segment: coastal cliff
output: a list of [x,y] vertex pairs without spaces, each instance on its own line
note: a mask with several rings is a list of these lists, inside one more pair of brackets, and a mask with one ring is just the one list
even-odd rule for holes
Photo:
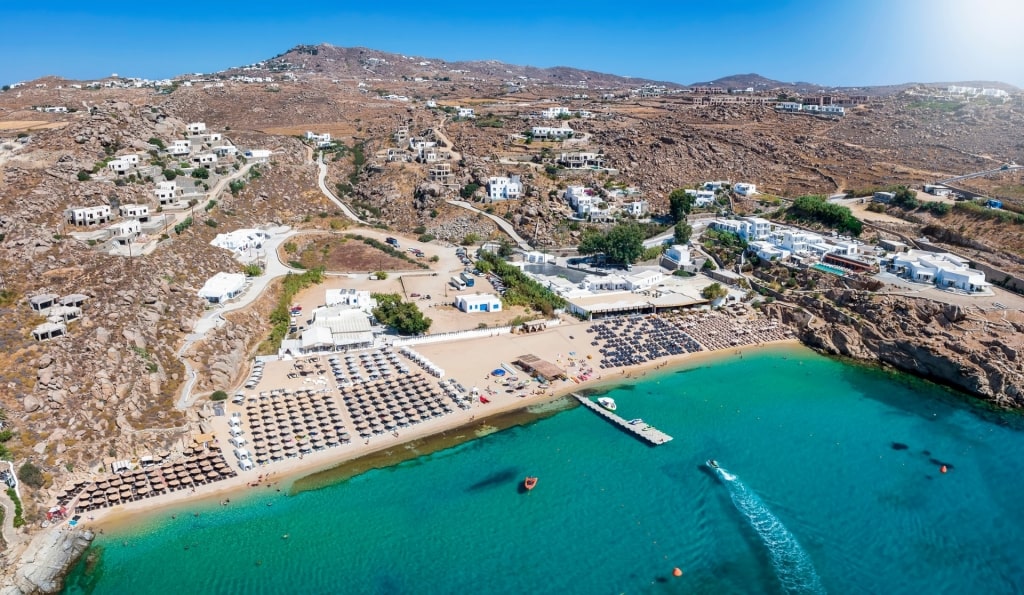
[[8,559],[3,584],[0,588],[0,595],[28,595],[58,593],[63,587],[64,578],[72,566],[86,550],[94,537],[93,532],[86,530],[65,530],[55,526],[32,540],[16,560]]
[[846,289],[832,288],[821,297],[802,295],[786,303],[776,302],[764,306],[765,314],[795,328],[805,344],[824,353],[883,363],[905,372],[956,388],[1001,407],[1024,408],[1024,366],[1020,358],[1024,324],[1008,319],[1005,314],[984,312],[953,304],[941,304],[927,299]]

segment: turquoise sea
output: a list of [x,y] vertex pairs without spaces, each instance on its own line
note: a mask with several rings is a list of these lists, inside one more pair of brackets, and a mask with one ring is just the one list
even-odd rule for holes
[[[634,383],[609,390],[624,418],[640,417],[675,437],[671,443],[651,448],[580,406],[390,467],[294,495],[263,488],[224,507],[214,504],[143,519],[129,529],[103,534],[69,578],[66,593],[349,593],[353,594],[540,593],[966,593],[1018,593],[1024,590],[1024,505],[1024,423],[1019,415],[991,411],[958,394],[906,376],[831,360],[798,347],[726,355],[720,362],[650,374]],[[519,485],[526,474],[540,477],[534,491],[522,494]],[[715,458],[722,468],[714,472],[703,463]]]

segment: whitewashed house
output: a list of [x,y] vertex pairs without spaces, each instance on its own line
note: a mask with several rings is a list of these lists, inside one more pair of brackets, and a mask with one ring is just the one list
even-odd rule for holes
[[675,244],[668,248],[664,254],[664,258],[670,261],[674,266],[674,268],[684,268],[690,266],[692,263],[692,259],[691,252],[688,246]]
[[160,205],[165,206],[176,202],[183,194],[183,190],[177,186],[176,182],[172,181],[162,181],[157,183],[154,193]]
[[107,229],[111,232],[111,238],[118,243],[124,245],[133,241],[141,234],[141,225],[139,221],[135,219],[125,219],[114,224]]
[[502,311],[502,306],[500,298],[492,294],[468,294],[456,296],[455,304],[458,309],[467,313],[494,312]]
[[330,146],[332,142],[330,133],[326,133],[318,134],[311,131],[305,131],[305,138],[313,142],[318,148],[322,148]]
[[209,244],[213,246],[233,251],[237,255],[241,255],[251,249],[261,249],[266,240],[269,238],[269,234],[263,230],[253,229],[239,229],[226,233],[218,234]]
[[188,156],[191,152],[191,142],[186,139],[179,139],[173,141],[171,145],[167,149],[168,154],[175,156]]
[[973,293],[986,292],[992,285],[986,281],[984,271],[970,268],[968,260],[950,253],[935,253],[911,250],[907,253],[894,255],[890,267],[890,271],[911,280],[923,283],[933,283],[941,288],[951,288]]
[[[697,190],[692,194],[694,197],[694,205],[698,207],[707,207],[715,203],[715,193],[710,190]],[[691,194],[688,190],[686,194]]]
[[645,216],[649,211],[649,206],[647,200],[637,200],[635,201],[627,202],[622,205],[622,210],[629,215],[639,218]]
[[372,296],[371,292],[353,289],[346,289],[329,289],[325,291],[325,303],[327,307],[342,306],[347,306],[351,308],[357,309],[369,315],[377,306],[377,302]]
[[271,156],[272,152],[271,150],[261,149],[254,149],[247,151],[243,154],[247,159],[251,159],[257,162],[265,162],[269,161]]
[[756,185],[751,183],[744,183],[740,182],[733,185],[733,190],[738,194],[742,196],[751,196],[756,194]]
[[149,207],[148,205],[140,204],[125,204],[119,206],[119,212],[122,217],[127,217],[134,218],[143,223],[148,221],[150,216]]
[[571,109],[564,107],[553,107],[542,110],[540,114],[543,119],[556,119],[563,116],[571,116]]
[[189,162],[201,167],[207,167],[217,164],[218,159],[215,153],[202,153],[191,157]]
[[456,107],[456,114],[458,118],[462,118],[471,119],[476,118],[475,113],[473,108]]
[[521,197],[523,190],[523,185],[519,175],[513,175],[509,177],[500,176],[490,177],[487,186],[489,200],[493,201],[498,200],[516,200]]
[[73,207],[65,211],[65,217],[68,223],[77,226],[90,226],[105,223],[111,220],[111,208],[107,205],[99,205],[90,207]]
[[558,127],[540,126],[533,126],[531,129],[531,136],[535,139],[539,139],[562,140],[570,138],[574,135],[574,130],[567,126]]
[[241,293],[245,285],[245,275],[241,273],[231,273],[219,272],[205,283],[198,293],[199,297],[205,298],[209,302],[213,304],[221,303],[227,300],[237,296]]
[[135,165],[129,160],[121,158],[114,159],[107,164],[108,169],[118,175],[124,175],[134,168],[137,163],[137,156]]
[[749,242],[747,250],[752,253],[765,260],[783,260],[789,257],[790,253],[789,251],[778,247],[767,241],[756,241]]
[[186,131],[189,136],[196,136],[201,135],[205,133],[207,129],[205,123],[201,122],[195,122],[193,123],[189,123],[186,128]]

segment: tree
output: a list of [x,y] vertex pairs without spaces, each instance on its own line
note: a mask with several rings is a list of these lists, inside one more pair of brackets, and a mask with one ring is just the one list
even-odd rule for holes
[[585,255],[599,253],[605,251],[605,236],[595,229],[589,228],[582,233],[580,242],[577,248],[579,253]]
[[675,222],[683,221],[691,210],[693,205],[694,197],[689,194],[683,188],[679,188],[672,191],[669,196],[670,211],[670,215]]
[[89,172],[85,170],[80,170],[77,175],[77,179],[80,181],[87,181],[91,179],[91,176]]
[[38,488],[43,487],[45,480],[42,470],[31,462],[27,460],[18,470],[17,475],[20,480],[31,487]]
[[228,396],[226,392],[222,390],[218,390],[213,392],[211,396],[211,400],[216,401],[221,401],[226,400]]
[[728,290],[719,283],[715,282],[707,286],[701,290],[701,295],[703,298],[713,302],[719,299],[726,297],[728,294]]
[[204,180],[209,178],[209,170],[204,167],[200,167],[193,170],[190,176],[197,179],[204,179]]
[[381,323],[391,327],[401,334],[422,334],[428,330],[432,322],[430,318],[425,317],[414,302],[402,302],[399,294],[372,294],[379,306],[373,310],[374,317]]
[[514,252],[513,246],[509,240],[503,237],[500,241],[498,251],[498,255],[503,258],[507,258],[511,257]]
[[673,239],[676,244],[684,245],[688,243],[692,234],[692,226],[684,219],[676,223],[673,233]]
[[638,224],[632,222],[617,225],[609,232],[606,238],[606,256],[615,262],[619,262],[626,265],[630,265],[638,259],[643,252],[643,233]]

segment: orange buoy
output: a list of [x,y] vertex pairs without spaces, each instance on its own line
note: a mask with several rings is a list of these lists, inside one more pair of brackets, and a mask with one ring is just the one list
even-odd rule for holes
[[944,474],[947,473],[948,469],[946,465],[942,465],[940,468],[940,472]]
[[677,577],[681,577],[683,575],[683,571],[680,568],[676,567],[673,571],[673,576]]

